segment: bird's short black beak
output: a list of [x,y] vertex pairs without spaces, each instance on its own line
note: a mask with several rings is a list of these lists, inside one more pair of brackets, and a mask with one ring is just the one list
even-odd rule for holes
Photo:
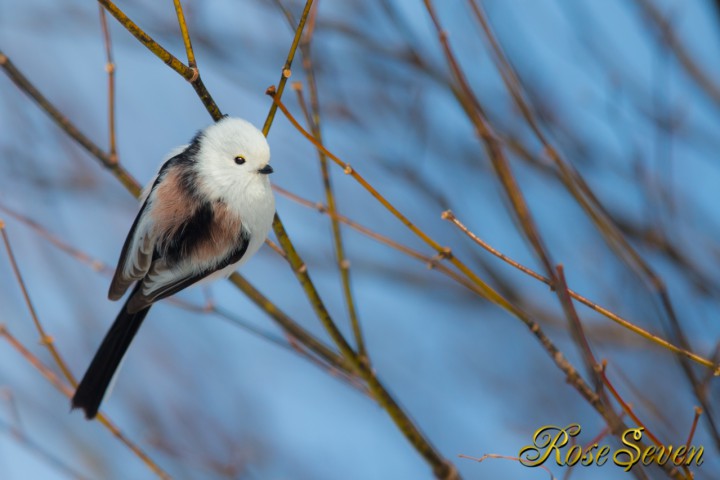
[[274,172],[273,168],[268,164],[267,163],[264,167],[258,170],[258,173],[265,174],[269,174]]

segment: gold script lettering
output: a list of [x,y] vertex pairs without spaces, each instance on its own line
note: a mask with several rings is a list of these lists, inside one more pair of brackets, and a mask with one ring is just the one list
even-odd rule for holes
[[629,429],[623,433],[621,440],[623,444],[630,448],[622,448],[617,450],[613,456],[613,462],[617,465],[624,468],[626,472],[630,470],[634,464],[638,462],[640,458],[641,451],[639,447],[631,441],[628,437],[632,436],[635,441],[640,441],[642,438],[643,427],[639,427],[634,429]]
[[522,448],[519,453],[520,461],[524,466],[533,467],[542,465],[549,457],[554,450],[555,456],[555,460],[558,465],[562,466],[564,463],[560,450],[564,446],[569,442],[569,438],[578,435],[581,430],[580,424],[571,424],[566,427],[562,428],[555,426],[546,426],[542,427],[536,431],[533,437],[533,445],[529,445]]

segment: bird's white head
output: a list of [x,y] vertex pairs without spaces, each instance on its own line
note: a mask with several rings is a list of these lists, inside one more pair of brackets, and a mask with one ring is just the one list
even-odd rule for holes
[[265,137],[254,125],[240,118],[225,117],[202,131],[197,138],[197,168],[204,193],[217,198],[237,195],[239,191],[243,191],[255,186],[263,188],[269,188],[268,174],[274,170],[269,166],[270,150]]

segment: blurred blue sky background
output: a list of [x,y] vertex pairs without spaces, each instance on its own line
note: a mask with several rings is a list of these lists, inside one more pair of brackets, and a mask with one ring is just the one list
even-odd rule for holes
[[[641,236],[631,239],[666,282],[691,344],[700,355],[710,356],[718,341],[720,150],[718,105],[689,78],[634,0],[485,0],[482,5],[555,144],[586,179],[614,217],[638,228],[659,231],[683,252],[693,269],[682,268]],[[431,478],[430,469],[373,401],[292,352],[218,317],[191,312],[166,302],[154,308],[128,355],[112,396],[103,404],[108,414],[176,478],[320,479]],[[581,365],[555,296],[546,287],[484,253],[439,216],[447,207],[485,240],[525,265],[540,268],[515,224],[479,139],[444,81],[450,75],[423,2],[412,0],[320,2],[312,52],[318,77],[324,140],[329,149],[351,164],[413,221],[465,260],[494,285],[504,285],[534,315],[571,360]],[[355,296],[374,367],[386,385],[439,450],[468,478],[542,478],[545,474],[499,459],[478,464],[456,456],[515,455],[541,425],[580,422],[587,442],[604,428],[603,420],[573,391],[522,323],[422,264],[344,227]],[[62,132],[4,75],[0,75],[0,204],[38,222],[60,239],[112,268],[138,206],[122,185]],[[105,58],[96,3],[0,0],[0,48],[55,105],[98,145],[107,146]],[[153,479],[147,468],[100,425],[68,412],[68,401],[5,342],[0,342],[0,387],[9,400],[0,399],[0,479],[70,478],[8,432],[16,405],[23,433],[88,478]],[[277,82],[293,33],[274,1],[185,1],[190,31],[204,82],[223,111],[262,125],[270,103],[264,89]],[[212,121],[190,86],[109,17],[116,66],[118,148],[121,162],[142,184],[150,179],[164,155]],[[586,216],[555,178],[514,154],[511,163],[555,260],[564,264],[571,288],[661,335],[664,316],[648,289],[608,248]],[[120,305],[105,300],[109,278],[62,252],[25,225],[0,211],[38,314],[77,376],[82,373]],[[598,358],[608,358],[616,383],[662,437],[677,444],[685,441],[697,403],[675,358],[584,308],[580,309]],[[518,138],[537,156],[541,150],[509,99],[466,1],[436,2],[436,8],[471,84],[503,138]],[[277,209],[333,316],[350,336],[327,218],[278,195]],[[670,20],[674,32],[713,81],[720,83],[720,13],[711,1],[651,1]],[[269,137],[276,184],[313,201],[324,201],[316,151],[278,114]],[[327,338],[286,262],[266,246],[241,272],[305,328]],[[331,168],[341,213],[430,256],[429,251],[338,168]],[[39,343],[5,252],[0,253],[0,321],[48,365],[52,360]],[[180,59],[185,59],[172,2],[121,1],[117,5]],[[181,299],[201,305],[209,294],[224,309],[284,341],[275,324],[228,282],[183,291]],[[695,437],[708,451],[696,478],[713,478],[720,461],[703,421]],[[577,479],[621,478],[625,474],[610,466],[574,471]],[[299,118],[300,112],[293,90],[283,98]],[[306,80],[298,61],[291,81]],[[298,1],[284,3],[298,17],[302,6]],[[410,49],[422,56],[420,64],[407,61]]]

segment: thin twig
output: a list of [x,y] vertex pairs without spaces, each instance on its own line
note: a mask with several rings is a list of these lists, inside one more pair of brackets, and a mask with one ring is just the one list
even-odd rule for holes
[[634,412],[632,406],[627,403],[617,391],[607,377],[607,360],[603,360],[601,365],[598,366],[598,371],[607,387],[615,399],[620,405],[622,409],[639,426],[643,427],[651,441],[657,446],[661,446],[662,444],[657,438],[645,425]]
[[50,353],[54,361],[65,377],[74,388],[77,384],[75,379],[68,367],[55,346],[53,337],[47,334],[40,320],[34,307],[17,263],[15,256],[11,247],[9,238],[4,223],[0,219],[0,233],[16,280],[22,292],[23,297],[36,329],[40,338],[40,344],[45,346]]
[[[694,353],[676,346],[667,341],[660,338],[643,329],[605,308],[601,306],[572,290],[568,289],[569,295],[593,310],[612,320],[627,329],[673,352],[684,356],[703,366],[707,367],[715,376],[720,375],[720,365],[704,358]],[[452,222],[456,226],[471,239],[487,251],[526,274],[544,283],[552,288],[552,282],[547,278],[520,264],[514,260],[500,252],[484,241],[472,232],[450,211],[443,212],[442,218]]]
[[20,414],[15,396],[12,390],[8,387],[2,387],[0,390],[0,398],[4,399],[7,405],[14,424],[15,425],[9,428],[14,432],[16,432],[21,435],[25,433],[21,419]]
[[[350,261],[346,256],[339,221],[333,216],[337,211],[337,207],[328,167],[327,156],[318,148],[318,154],[328,210],[330,216],[336,257],[340,273],[344,296],[359,356],[363,362],[370,362],[366,349],[351,285],[350,272]],[[301,42],[300,47],[303,58],[303,68],[306,74],[310,95],[310,114],[305,110],[307,122],[313,134],[319,143],[323,144],[320,120],[320,114],[319,95],[315,71],[311,53],[311,43],[316,23],[317,13],[317,3],[311,11],[307,30]],[[302,92],[298,89],[298,95],[302,100]]]
[[[579,347],[580,353],[586,368],[589,376],[593,378],[595,385],[595,390],[599,395],[603,396],[602,381],[596,371],[597,362],[594,355],[580,318],[572,301],[562,265],[556,265],[557,290],[566,316],[569,320],[569,329],[574,341]],[[607,397],[603,400],[607,403]]]
[[[277,212],[273,221],[273,230],[295,274],[318,317],[333,341],[339,349],[343,357],[351,361],[357,356],[332,319],[307,272],[307,268],[291,241]],[[285,84],[290,75],[292,63],[309,13],[312,6],[313,0],[307,0],[285,63],[278,88],[272,87],[273,98],[282,96]],[[262,131],[266,137],[274,120],[277,107],[275,100],[269,111]]]
[[[597,367],[597,371],[606,387],[615,399],[620,405],[622,409],[638,426],[643,428],[644,432],[656,447],[662,447],[662,443],[658,439],[647,427],[634,412],[631,404],[627,403],[618,392],[610,381],[607,375],[607,360],[603,360]],[[691,480],[694,478],[687,465],[681,466],[685,473],[684,475],[679,471],[676,465],[667,463],[660,465],[670,476],[684,480]],[[641,451],[647,451],[647,447],[641,442],[637,442]]]
[[69,398],[73,395],[74,391],[72,387],[63,382],[63,380],[50,369],[46,366],[31,352],[16,339],[9,331],[7,327],[4,323],[0,323],[0,336],[4,337],[15,349],[53,385],[57,389],[67,397]]
[[196,61],[186,22],[183,8],[180,0],[173,0],[180,29],[187,56],[189,69],[197,69]]
[[90,266],[95,271],[102,272],[112,276],[113,270],[99,259],[90,257],[90,256],[67,244],[55,235],[51,233],[41,225],[35,221],[15,211],[0,203],[0,211],[13,218],[31,229],[57,248],[71,256],[77,260]]
[[268,238],[268,239],[265,240],[266,245],[268,245],[273,251],[286,260],[287,260],[287,256],[280,246],[279,246],[274,242]]
[[633,270],[641,272],[648,277],[651,284],[656,285],[660,280],[638,254],[625,238],[611,219],[607,212],[583,178],[569,163],[562,158],[557,150],[550,142],[540,127],[530,106],[524,97],[520,81],[511,64],[504,53],[491,28],[482,9],[475,0],[469,0],[472,9],[494,54],[495,61],[504,83],[516,105],[534,134],[543,146],[544,152],[551,160],[557,169],[561,182],[590,218],[611,247],[623,261],[629,264]]
[[[276,95],[281,98],[286,84],[292,73],[291,69],[293,60],[303,33],[304,27],[313,4],[313,0],[306,0],[305,6],[302,13],[297,27],[295,30],[295,34],[284,65],[282,69],[280,79],[276,91]],[[273,101],[270,107],[267,117],[262,129],[265,136],[268,135],[276,114],[277,106]]]
[[449,268],[441,262],[441,256],[431,257],[404,245],[392,239],[358,223],[340,214],[334,213],[330,213],[326,205],[318,202],[313,202],[297,195],[273,183],[273,188],[277,193],[286,197],[301,205],[315,210],[322,214],[330,216],[334,218],[338,221],[376,241],[396,250],[423,263],[430,269],[436,270],[446,275],[475,294],[482,297],[482,292],[471,282],[465,277],[459,274],[456,270]]
[[111,163],[118,163],[116,139],[116,111],[115,76],[116,66],[114,62],[112,50],[112,43],[104,8],[100,5],[98,5],[101,26],[106,54],[106,60],[105,69],[108,75],[108,123],[109,151],[108,156]]
[[696,406],[694,410],[695,414],[693,420],[686,444],[686,450],[690,448],[690,445],[693,439],[699,419],[703,412],[701,408]]

